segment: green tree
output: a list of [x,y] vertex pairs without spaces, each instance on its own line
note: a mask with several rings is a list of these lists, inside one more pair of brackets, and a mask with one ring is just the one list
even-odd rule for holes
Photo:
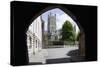
[[75,32],[73,31],[73,27],[70,21],[66,20],[68,21],[65,21],[62,27],[62,34],[61,32],[62,36],[62,40],[67,41],[74,41],[75,39]]

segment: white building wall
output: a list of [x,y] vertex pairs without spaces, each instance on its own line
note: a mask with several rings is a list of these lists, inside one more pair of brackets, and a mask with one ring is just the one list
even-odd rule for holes
[[[42,24],[41,26],[42,23],[40,17],[37,18],[37,19],[32,22],[32,23],[29,27],[28,31],[31,31],[31,33],[28,32],[27,35],[28,37],[30,35],[32,38],[32,45],[31,43],[32,46],[29,50],[28,48],[29,52],[31,52],[36,53],[40,51],[42,47],[42,26],[41,28]],[[30,42],[29,44],[29,39],[27,37],[27,44],[29,48]],[[31,34],[32,32],[32,36]]]
[[42,29],[41,25],[42,23],[40,17],[39,17],[34,21],[32,22],[33,24],[32,23],[33,27],[33,33],[35,33],[35,35],[40,39],[38,40],[42,41]]

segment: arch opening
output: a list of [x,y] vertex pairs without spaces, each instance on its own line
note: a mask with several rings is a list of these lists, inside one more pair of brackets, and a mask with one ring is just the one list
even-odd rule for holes
[[[77,61],[84,60],[83,57],[85,57],[85,35],[84,31],[77,20],[75,16],[69,11],[60,6],[54,6],[56,7],[51,7],[47,8],[39,13],[38,15],[37,13],[36,19],[32,21],[32,22],[29,26],[26,33],[27,35],[27,45],[28,49],[29,63],[37,63],[35,62],[48,63],[45,61],[49,59],[66,58],[70,58],[73,60],[73,59],[71,58],[75,57],[81,56],[82,58],[83,59],[78,59],[73,61]],[[54,56],[53,58],[52,54],[56,54],[57,53],[53,53],[53,51],[59,51],[59,50],[63,52],[61,53],[66,53],[66,56],[63,56],[63,54],[59,53],[57,54],[59,55],[61,54],[62,56]],[[78,50],[78,56],[76,55],[77,56],[71,55],[74,53],[72,52],[77,52]],[[49,49],[50,47],[51,49],[51,50]],[[62,50],[65,49],[64,51]]]

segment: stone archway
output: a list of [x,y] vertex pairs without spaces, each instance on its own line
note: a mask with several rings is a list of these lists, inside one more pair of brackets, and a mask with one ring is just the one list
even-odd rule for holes
[[[72,12],[70,11],[65,8],[61,6],[49,6],[51,7],[47,7],[41,11],[37,14],[36,14],[35,18],[36,18],[47,11],[52,10],[50,9],[58,8],[65,12],[67,14],[75,21],[78,26],[80,30],[79,41],[79,52],[80,56],[85,56],[85,33],[83,29],[77,19],[74,14],[70,13]],[[44,45],[41,46],[44,47]],[[32,20],[34,20],[33,18]]]
[[[82,27],[80,25],[75,16],[68,10],[63,7],[59,6],[51,6],[53,7],[48,7],[41,11],[39,12],[41,13],[36,14],[35,18],[36,18],[47,11],[52,10],[50,9],[58,8],[65,12],[67,14],[75,21],[78,26],[80,30],[79,41],[79,52],[80,56],[85,56],[85,34]],[[35,20],[33,19],[32,19],[33,21]],[[44,45],[41,46],[44,47]],[[36,45],[37,47],[37,42]]]

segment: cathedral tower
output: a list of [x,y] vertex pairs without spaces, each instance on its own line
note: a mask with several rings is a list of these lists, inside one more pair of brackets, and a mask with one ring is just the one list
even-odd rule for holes
[[56,37],[56,15],[57,14],[53,15],[50,13],[48,16],[48,27],[47,25],[48,29],[48,38],[50,41],[54,41]]

